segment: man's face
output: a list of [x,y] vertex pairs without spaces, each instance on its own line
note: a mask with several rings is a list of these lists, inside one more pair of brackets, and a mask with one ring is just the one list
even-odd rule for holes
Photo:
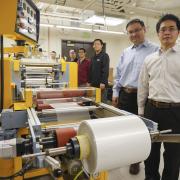
[[135,45],[137,45],[143,43],[145,39],[145,31],[146,33],[145,27],[142,27],[140,23],[132,23],[134,24],[130,24],[127,28],[127,33],[131,42]]
[[72,50],[69,54],[70,58],[75,59],[76,57],[76,53],[73,51]]
[[161,45],[165,46],[169,46],[174,45],[178,37],[179,33],[176,23],[177,22],[175,22],[171,20],[167,20],[163,22],[162,22],[160,26],[160,28],[158,34],[159,39],[161,43]]
[[51,58],[54,59],[56,58],[56,53],[52,52],[51,53]]
[[85,54],[84,50],[79,50],[78,54],[80,59],[81,57],[82,59],[85,58]]
[[93,45],[94,50],[98,52],[102,50],[103,46],[100,41],[95,41]]

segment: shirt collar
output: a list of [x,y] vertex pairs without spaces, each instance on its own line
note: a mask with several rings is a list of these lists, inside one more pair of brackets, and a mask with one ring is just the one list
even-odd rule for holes
[[78,61],[79,63],[83,63],[86,59],[86,58],[83,60],[78,59]]
[[178,44],[174,44],[176,45],[172,47],[173,52],[174,51],[178,51],[176,52],[180,51],[180,45]]
[[[180,52],[180,45],[176,44],[171,48],[166,51],[167,52]],[[158,52],[159,50],[159,54],[162,54],[163,52],[161,48],[159,48]]]
[[95,56],[100,56],[103,52],[103,50],[101,50],[97,55],[95,52]]
[[144,47],[142,46],[147,47],[148,45],[148,41],[146,39],[144,42],[138,45],[133,45],[132,44],[131,49],[139,47]]

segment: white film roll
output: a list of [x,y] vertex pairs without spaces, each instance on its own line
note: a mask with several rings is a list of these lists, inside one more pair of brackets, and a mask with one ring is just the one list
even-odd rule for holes
[[90,145],[90,154],[88,158],[82,160],[83,166],[87,172],[92,173],[100,172],[105,170],[109,170],[121,167],[142,161],[143,161],[149,156],[151,148],[151,140],[149,132],[146,126],[142,120],[138,116],[134,115],[130,115],[126,116],[122,116],[90,120],[83,121],[80,125],[78,132],[78,135],[85,135],[88,137]]

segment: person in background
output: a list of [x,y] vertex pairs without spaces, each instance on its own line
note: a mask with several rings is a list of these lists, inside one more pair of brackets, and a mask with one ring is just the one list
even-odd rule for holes
[[78,60],[75,50],[71,49],[69,52],[69,55],[70,59],[66,61],[71,62],[77,62]]
[[78,51],[79,58],[77,62],[78,64],[78,86],[87,86],[89,74],[90,64],[90,59],[89,61],[86,57],[86,50],[84,48],[80,48]]
[[[178,17],[172,14],[166,14],[160,18],[156,26],[156,30],[161,44],[161,46],[157,52],[150,55],[145,59],[139,78],[138,91],[138,114],[154,121],[158,123],[158,130],[164,130],[171,129],[173,134],[180,134],[180,77],[179,73],[180,69],[180,46],[176,44],[176,42],[180,33],[180,21]],[[160,158],[161,150],[161,143],[154,142],[156,143],[152,143],[151,152],[148,158],[145,162],[145,180],[178,180],[179,175],[180,171],[180,143],[163,143],[164,147],[164,151],[163,155],[164,159],[164,169],[162,173],[162,177],[160,177],[159,170]]]
[[56,52],[55,51],[51,51],[50,55],[51,59],[52,60],[56,62],[57,61],[56,56]]
[[[139,19],[133,19],[127,23],[126,28],[129,39],[132,43],[132,45],[124,50],[121,55],[116,70],[116,76],[114,81],[113,92],[112,103],[114,106],[132,113],[137,114],[138,114],[137,97],[137,95],[138,79],[141,67],[146,56],[158,50],[158,46],[155,45],[146,40],[145,37],[146,30],[145,25],[143,21]],[[136,163],[131,165],[130,164],[129,173],[135,175],[139,173],[140,169],[139,163]]]
[[95,39],[93,42],[93,46],[95,53],[95,54],[92,58],[90,67],[89,78],[89,85],[95,87],[96,87],[101,89],[101,96],[102,102],[106,103],[107,99],[107,89],[106,89],[108,86],[109,66],[109,62],[110,60],[108,54],[103,51],[103,41],[100,39]]

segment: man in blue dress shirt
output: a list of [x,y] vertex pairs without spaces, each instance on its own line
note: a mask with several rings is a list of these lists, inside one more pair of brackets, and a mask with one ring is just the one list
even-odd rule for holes
[[[137,114],[138,114],[137,99],[137,91],[139,74],[143,63],[146,56],[158,50],[158,46],[147,41],[145,38],[146,29],[143,21],[139,19],[132,19],[126,26],[127,33],[128,35],[130,40],[133,44],[122,52],[116,71],[116,77],[114,82],[113,91],[112,103],[114,106],[132,113]],[[132,174],[138,174],[139,172],[139,163],[136,163],[131,165],[129,171]]]

